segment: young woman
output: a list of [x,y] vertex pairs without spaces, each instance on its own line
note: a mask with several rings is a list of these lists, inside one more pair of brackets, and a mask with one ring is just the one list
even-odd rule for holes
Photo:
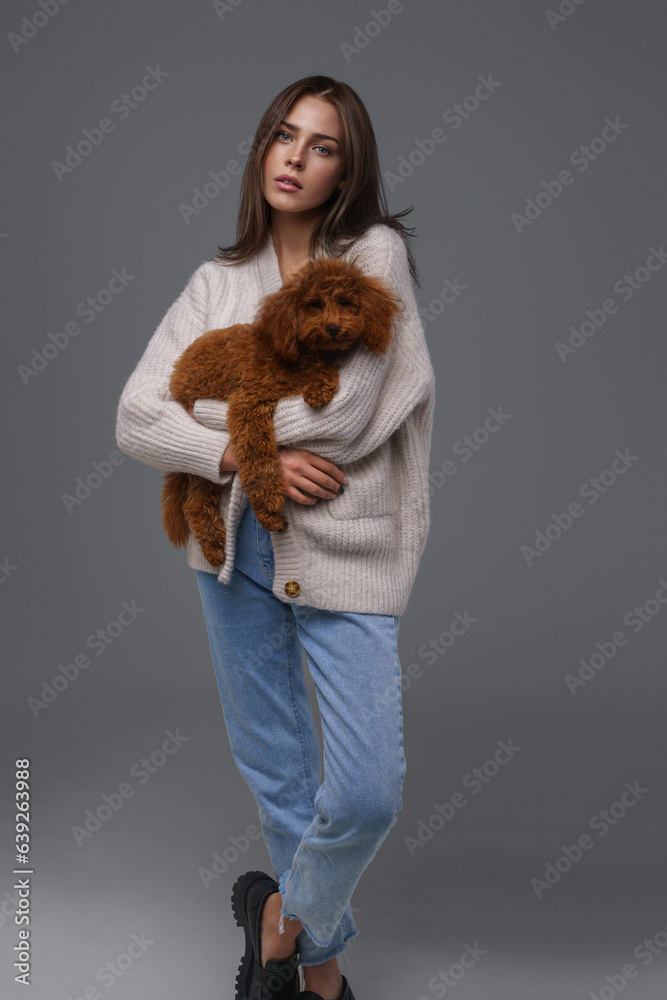
[[[349,906],[352,892],[397,818],[405,772],[398,631],[429,529],[428,466],[435,397],[434,375],[412,287],[417,275],[400,216],[387,214],[373,129],[363,103],[348,85],[323,76],[310,76],[290,85],[274,99],[259,124],[243,177],[236,243],[197,269],[156,330],[119,400],[116,433],[120,450],[165,471],[188,471],[225,485],[220,507],[227,524],[226,562],[218,570],[206,562],[194,537],[187,543],[188,565],[195,569],[224,717],[234,759],[254,796],[275,876],[253,870],[236,879],[232,901],[237,922],[245,928],[246,947],[237,978],[237,999],[355,1000],[335,957],[358,932]],[[252,321],[263,298],[280,287],[300,267],[321,254],[353,260],[366,273],[381,278],[403,303],[386,356],[371,352],[360,344],[340,357],[340,387],[330,404],[314,410],[299,396],[280,399],[273,417],[285,484],[285,531],[269,533],[259,524],[235,472],[237,467],[226,424],[227,402],[199,399],[188,412],[170,396],[168,385],[174,362],[187,345],[207,330]],[[324,768],[302,667],[303,649],[315,684],[324,740]],[[306,992],[299,993],[298,965],[302,967]]]

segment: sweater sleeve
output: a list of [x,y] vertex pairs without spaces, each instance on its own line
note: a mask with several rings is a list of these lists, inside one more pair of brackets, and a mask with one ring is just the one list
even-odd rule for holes
[[[387,439],[419,404],[434,405],[435,377],[413,289],[406,249],[399,234],[389,231],[382,267],[360,255],[356,262],[362,270],[383,280],[402,300],[403,308],[394,321],[392,347],[385,355],[372,352],[363,345],[348,353],[344,353],[340,363],[340,381],[338,391],[331,401],[319,410],[308,405],[300,395],[279,399],[274,414],[274,425],[277,443],[311,451],[336,463],[352,462],[370,453]],[[203,398],[194,403],[195,416],[209,426],[226,429],[227,402]]]
[[233,476],[232,472],[220,473],[219,464],[231,437],[226,429],[209,427],[195,419],[172,396],[169,385],[174,363],[186,347],[205,331],[208,283],[204,263],[192,275],[185,288],[171,306],[153,334],[135,369],[125,384],[117,406],[116,421],[116,439],[119,449],[130,456],[164,471],[186,472],[200,476],[221,485],[227,483]]

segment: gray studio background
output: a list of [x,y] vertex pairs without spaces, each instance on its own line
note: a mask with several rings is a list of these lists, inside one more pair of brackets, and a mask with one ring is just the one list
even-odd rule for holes
[[[665,140],[664,8],[653,2],[526,2],[282,3],[72,2],[32,23],[42,6],[8,0],[2,8],[4,193],[1,217],[4,482],[0,549],[3,628],[0,991],[4,997],[230,1000],[244,938],[229,908],[230,887],[242,871],[269,866],[252,797],[231,759],[194,574],[162,533],[159,511],[160,472],[127,457],[114,466],[116,401],[155,328],[196,267],[234,240],[241,172],[186,221],[181,207],[242,152],[274,94],[299,77],[321,71],[356,88],[373,118],[392,212],[411,205],[421,289],[416,291],[438,384],[431,467],[431,533],[400,631],[407,767],[403,810],[351,900],[360,934],[338,959],[358,1000],[530,1000],[663,999],[667,977],[664,715],[667,553],[665,547]],[[14,760],[31,759],[31,990],[14,984]],[[116,125],[79,164],[59,176],[54,165],[106,116]],[[85,651],[92,662],[36,715],[29,701]],[[124,119],[109,108],[153,67],[167,74]],[[73,832],[125,783],[134,793],[80,843]],[[124,271],[132,279],[86,323],[76,307]],[[87,638],[120,618],[124,602],[136,611],[101,652],[91,651]],[[79,504],[66,503],[98,463],[108,473]],[[43,361],[36,356],[76,319],[81,331]],[[171,755],[161,751],[169,732],[188,737]],[[481,78],[495,82],[486,100],[470,100]],[[137,771],[137,762],[154,754],[153,773]],[[467,616],[468,626],[453,637],[449,625]],[[543,531],[542,553],[525,555]]]

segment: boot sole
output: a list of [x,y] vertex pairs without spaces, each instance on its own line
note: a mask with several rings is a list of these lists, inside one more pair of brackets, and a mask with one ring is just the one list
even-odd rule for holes
[[[250,928],[248,921],[246,904],[248,889],[254,880],[259,877],[266,879],[268,873],[256,870],[245,873],[237,879],[233,886],[231,898],[232,910],[236,924],[243,928],[245,936],[245,952],[239,965],[235,983],[235,1000],[247,1000],[248,994],[248,982],[253,964],[254,950]],[[297,987],[301,985],[300,969],[297,965],[296,976]]]
[[259,871],[253,871],[244,874],[237,879],[233,886],[231,898],[232,909],[236,924],[243,928],[245,936],[245,952],[241,960],[237,974],[235,985],[236,989],[235,1000],[246,1000],[248,992],[248,979],[252,964],[254,951],[250,929],[248,924],[246,907],[245,903],[247,895],[248,883],[258,877],[266,877],[266,873]]

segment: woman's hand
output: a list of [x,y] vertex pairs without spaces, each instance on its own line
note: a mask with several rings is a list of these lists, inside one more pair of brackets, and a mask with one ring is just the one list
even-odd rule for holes
[[321,499],[333,499],[349,481],[345,475],[338,467],[328,460],[307,450],[279,446],[278,451],[286,487],[285,492],[288,497],[302,504],[313,505]]
[[[278,450],[285,486],[285,493],[289,498],[306,505],[313,505],[321,499],[333,499],[344,485],[350,481],[340,469],[330,461],[307,450],[279,446]],[[230,442],[225,450],[219,466],[220,473],[238,471],[237,460]],[[186,407],[188,413],[195,419],[193,405]]]
[[[285,492],[288,497],[302,504],[313,505],[321,499],[330,499],[336,496],[343,483],[348,484],[348,479],[341,470],[327,459],[305,450],[279,446],[279,455],[285,486]],[[220,473],[238,470],[237,460],[230,443],[225,451],[220,464]]]

